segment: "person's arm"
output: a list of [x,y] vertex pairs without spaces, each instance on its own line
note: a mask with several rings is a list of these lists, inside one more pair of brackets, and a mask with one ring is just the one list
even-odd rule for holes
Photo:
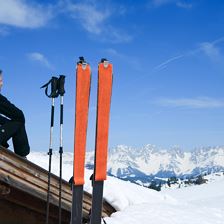
[[0,125],[2,125],[8,122],[10,120],[5,117],[0,115]]
[[23,112],[14,105],[5,97],[1,94],[0,95],[0,114],[4,115],[12,120],[17,121],[23,123],[25,123],[25,118]]

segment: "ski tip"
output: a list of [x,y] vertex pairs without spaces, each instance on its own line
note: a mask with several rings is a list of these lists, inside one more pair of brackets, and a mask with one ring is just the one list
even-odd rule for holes
[[87,64],[83,56],[80,56],[79,59],[80,60],[76,63],[79,64]]
[[84,62],[85,62],[85,60],[83,56],[80,56],[79,59],[81,63]]
[[107,68],[109,64],[109,62],[106,58],[102,58],[100,63],[103,63],[104,67]]
[[102,58],[101,61],[101,63],[104,63],[105,61],[109,61],[105,58]]
[[77,65],[81,64],[83,69],[85,70],[87,66],[88,63],[86,62],[83,56],[80,56],[79,58],[79,62],[78,60]]

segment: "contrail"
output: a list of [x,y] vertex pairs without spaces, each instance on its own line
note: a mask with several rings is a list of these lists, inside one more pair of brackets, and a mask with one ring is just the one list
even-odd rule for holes
[[153,69],[157,70],[162,69],[164,67],[168,64],[172,62],[173,61],[177,60],[184,57],[186,55],[183,54],[181,55],[179,55],[171,58],[160,64]]
[[[203,51],[203,50],[202,46],[201,46],[197,48],[189,51],[185,53],[171,58],[160,64],[155,67],[154,66],[154,70],[161,70],[165,68],[168,64],[172,62],[180,59],[184,57],[194,55],[199,52]],[[224,42],[224,36],[211,42],[207,42],[205,43],[209,43],[214,46],[215,45],[219,44],[220,43]]]

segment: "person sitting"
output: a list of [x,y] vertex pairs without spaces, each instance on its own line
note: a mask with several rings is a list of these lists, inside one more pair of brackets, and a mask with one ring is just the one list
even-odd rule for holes
[[12,139],[13,145],[15,153],[23,157],[26,157],[30,152],[30,148],[26,131],[25,126],[25,118],[23,112],[9,101],[6,97],[1,94],[1,89],[3,85],[3,79],[2,72],[0,69],[0,144],[4,147],[8,148],[9,146],[7,142],[11,137]]

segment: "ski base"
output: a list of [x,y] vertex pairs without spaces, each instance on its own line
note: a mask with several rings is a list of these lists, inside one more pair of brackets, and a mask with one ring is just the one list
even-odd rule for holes
[[83,185],[73,185],[72,190],[73,191],[72,194],[72,210],[71,223],[74,224],[82,224],[82,220],[83,214],[82,215],[83,199]]
[[92,205],[92,206],[90,218],[90,224],[101,224],[101,223],[102,215],[101,217],[102,209],[103,195],[103,191],[104,181],[94,181],[93,184]]

